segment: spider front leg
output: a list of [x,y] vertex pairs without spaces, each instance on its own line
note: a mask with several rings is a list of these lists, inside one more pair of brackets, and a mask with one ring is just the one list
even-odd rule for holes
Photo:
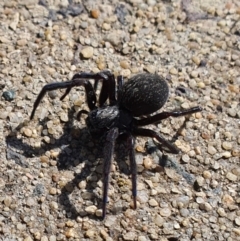
[[[114,75],[110,72],[111,71],[105,70],[98,73],[86,73],[84,72],[75,74],[72,79],[72,81],[75,81],[77,79],[91,79],[95,80],[94,87],[94,93],[96,89],[99,81],[100,80],[102,80],[102,87],[99,98],[99,105],[100,107],[103,106],[107,99],[108,97],[109,99],[110,105],[112,105],[116,103],[116,98],[115,93],[116,95],[115,84],[116,86],[115,81]],[[73,86],[67,89],[65,93],[61,98],[61,100],[68,94]]]
[[117,77],[117,100],[120,101],[122,97],[122,92],[124,83],[123,76],[121,76],[121,75]]
[[119,134],[118,129],[119,128],[111,128],[107,134],[106,141],[107,142],[104,148],[104,155],[103,174],[103,196],[102,219],[104,219],[106,214],[106,209],[108,193],[109,179],[111,164],[115,143],[116,140]]
[[48,84],[43,87],[36,100],[34,104],[33,109],[31,114],[30,119],[33,119],[36,109],[38,106],[40,102],[46,93],[46,92],[58,89],[67,89],[65,93],[61,98],[61,101],[66,95],[66,93],[69,93],[72,87],[78,86],[82,86],[83,85],[85,87],[86,93],[87,102],[90,109],[91,110],[95,108],[96,102],[96,97],[95,93],[91,84],[88,80],[78,79],[74,79],[74,80],[63,82],[57,82]]

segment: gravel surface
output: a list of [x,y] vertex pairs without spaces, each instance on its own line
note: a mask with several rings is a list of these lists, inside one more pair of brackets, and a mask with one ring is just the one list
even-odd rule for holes
[[[131,240],[143,241],[154,240],[167,241],[210,240],[231,241],[240,240],[240,163],[240,102],[240,2],[236,0],[201,0],[164,0],[93,1],[69,0],[1,0],[0,5],[0,88],[1,92],[0,111],[0,240],[8,241],[21,240],[27,241],[36,240],[46,241],[65,240]],[[136,141],[136,159],[138,167],[138,210],[132,210],[131,186],[126,147],[120,140],[117,144],[112,168],[106,220],[101,221],[102,176],[102,142],[91,137],[86,128],[84,114],[78,122],[75,114],[81,109],[87,110],[84,88],[77,87],[61,102],[61,91],[53,91],[46,95],[38,107],[33,120],[29,120],[34,101],[43,86],[49,82],[69,80],[77,71],[96,72],[109,68],[116,76],[122,74],[126,79],[139,72],[157,73],[166,77],[171,90],[170,97],[163,110],[185,109],[199,105],[204,110],[188,117],[169,118],[156,125],[149,126],[174,142],[182,151],[178,156],[159,151],[151,139],[138,137]]]

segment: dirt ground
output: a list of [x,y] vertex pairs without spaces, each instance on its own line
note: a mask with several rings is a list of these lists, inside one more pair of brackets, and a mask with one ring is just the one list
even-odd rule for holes
[[[0,240],[11,241],[100,240],[112,241],[123,240],[198,241],[202,240],[231,241],[240,240],[240,127],[240,2],[236,0],[199,1],[195,0],[130,0],[126,1],[36,0],[1,0],[0,5],[0,132]],[[168,83],[170,94],[168,101],[160,111],[171,111],[199,106],[204,110],[194,114],[177,118],[170,117],[157,124],[147,126],[174,143],[182,151],[176,155],[157,148],[158,144],[150,138],[136,137],[137,187],[138,192],[137,209],[133,210],[131,176],[129,172],[129,161],[126,144],[122,139],[117,140],[110,178],[106,219],[101,220],[102,206],[103,147],[105,139],[90,136],[85,122],[86,114],[81,115],[79,122],[76,117],[79,110],[88,110],[84,88],[76,86],[62,102],[63,90],[55,90],[46,94],[40,103],[32,121],[30,116],[34,103],[43,86],[49,83],[70,80],[75,73],[82,72],[96,73],[105,69],[110,70],[115,76],[122,75],[126,81],[135,74],[144,72],[155,73],[164,77]],[[101,84],[96,92],[99,96]]]

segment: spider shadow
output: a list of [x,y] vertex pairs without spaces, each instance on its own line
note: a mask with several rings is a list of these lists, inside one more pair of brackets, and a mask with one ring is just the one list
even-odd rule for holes
[[[98,188],[97,182],[102,179],[102,174],[97,175],[95,171],[91,171],[92,167],[93,169],[97,161],[89,162],[87,161],[82,169],[80,173],[74,172],[74,178],[67,183],[65,185],[61,190],[61,194],[59,196],[59,202],[64,208],[68,216],[68,218],[75,219],[79,216],[83,217],[88,215],[90,219],[99,220],[95,215],[90,215],[85,212],[83,205],[81,208],[77,208],[77,204],[71,201],[70,197],[74,190],[78,186],[81,181],[86,181],[86,186],[83,190],[91,200],[87,200],[93,203],[87,205],[95,205],[98,209],[102,209],[102,196],[100,196],[94,191]],[[123,152],[120,143],[117,143],[115,150],[116,158],[116,162],[121,173],[129,175],[129,169],[127,163],[125,162],[127,154],[126,152]],[[103,160],[102,142],[105,140],[102,140],[95,144],[99,152],[94,154],[95,159],[97,160],[100,158],[102,164]],[[87,149],[86,155],[92,155],[92,150]],[[94,177],[94,181],[85,180],[92,176]],[[102,168],[102,166],[100,163],[100,167]]]
[[[75,205],[71,202],[69,197],[73,190],[70,186],[77,186],[79,182],[85,179],[93,173],[85,166],[81,172],[82,173],[75,173],[75,178],[68,183],[66,185],[62,190],[60,197],[60,202],[65,208],[66,212],[72,214],[68,217],[74,219],[78,216],[86,216],[87,214],[83,212],[79,213]],[[128,176],[130,175],[130,170],[129,165],[125,162],[128,158],[127,146],[126,142],[126,137],[121,137],[117,139],[115,149],[115,159],[119,169],[120,173],[123,173]],[[98,185],[93,186],[88,182],[86,187],[86,191],[91,192],[93,195],[94,204],[100,208],[102,207],[102,198],[94,194],[94,190]],[[171,143],[178,139],[182,130],[186,128],[186,123],[188,122],[189,118],[186,117],[184,121],[179,128],[173,137],[169,140]],[[96,153],[95,158],[103,158],[102,143],[103,145],[105,140],[104,137],[102,139],[96,142],[97,149],[101,152]],[[162,167],[166,167],[166,161],[168,156],[164,154],[159,163]],[[171,154],[171,151],[163,148],[159,142],[156,146],[162,153],[166,152]],[[95,215],[90,215],[92,219],[98,219]],[[103,177],[99,177],[95,183],[101,179]],[[70,191],[65,188],[69,186]],[[89,153],[92,154],[92,150],[90,150]],[[85,128],[82,130],[86,130]],[[99,148],[100,145],[100,150]]]
[[[189,118],[190,117],[186,116],[183,122],[172,137],[171,136],[167,136],[167,137],[164,136],[162,137],[171,143],[174,143],[179,137],[180,135],[181,137],[181,133],[185,128],[186,130],[186,125],[189,119]],[[156,140],[153,139],[153,141],[156,147],[156,149],[160,150],[163,153],[167,153],[172,154],[171,150],[170,150],[166,147],[164,146]],[[161,163],[160,164],[163,168],[164,166],[164,161]],[[157,123],[160,124],[161,124],[161,122]],[[154,152],[154,150],[151,151]],[[179,151],[181,152],[180,149]],[[168,139],[169,138],[171,139]]]
[[[88,192],[92,203],[99,208],[101,208],[102,202],[102,197],[98,195],[94,192],[97,187],[97,182],[103,177],[100,175],[94,175],[95,171],[93,170],[100,158],[103,161],[103,152],[102,143],[104,146],[104,137],[100,139],[91,136],[86,127],[82,128],[77,127],[74,123],[75,118],[74,115],[75,111],[72,108],[68,110],[68,117],[69,121],[63,124],[63,134],[51,144],[43,143],[40,148],[35,148],[26,143],[21,139],[17,139],[17,133],[21,128],[22,126],[26,126],[30,124],[23,123],[18,126],[15,131],[10,133],[6,138],[7,148],[13,148],[21,151],[21,155],[26,158],[30,158],[34,156],[41,156],[47,151],[58,147],[61,150],[57,159],[57,167],[59,171],[66,170],[71,170],[74,174],[74,178],[61,187],[61,193],[58,197],[58,201],[65,211],[68,218],[75,219],[79,216],[85,216],[89,214],[83,211],[83,205],[81,208],[77,208],[77,204],[71,200],[71,196],[81,181],[85,180],[93,175],[97,179],[93,181],[86,181],[86,186],[84,192]],[[129,167],[126,162],[128,158],[127,147],[123,138],[119,138],[116,143],[115,154],[116,162],[121,173],[128,175],[130,174]],[[172,139],[172,141],[177,139],[181,130],[185,127],[187,121],[187,117],[183,124]],[[50,119],[46,118],[39,122],[43,127],[43,129],[47,129],[47,122]],[[78,167],[81,163],[85,163],[80,171]],[[37,168],[41,167],[41,163],[39,161],[36,167]],[[89,215],[93,219],[98,219],[93,215]],[[158,144],[158,149],[162,149],[160,144]],[[18,164],[22,165],[23,162],[19,162]],[[26,161],[23,167],[26,167]],[[93,159],[88,157],[93,156]]]
[[[74,179],[66,183],[61,189],[61,193],[58,198],[58,201],[65,211],[67,213],[72,212],[72,217],[75,218],[78,214],[77,210],[70,200],[69,196],[81,180],[85,179],[92,174],[91,168],[94,163],[87,161],[88,164],[83,167],[79,174],[75,172],[75,168],[80,164],[86,162],[89,156],[93,154],[92,150],[89,146],[89,142],[94,141],[88,131],[86,127],[80,129],[74,125],[74,112],[72,107],[67,113],[69,121],[63,124],[62,134],[58,139],[54,139],[54,143],[49,143],[41,142],[41,147],[37,148],[30,145],[24,141],[24,138],[20,139],[17,136],[22,127],[27,127],[30,123],[20,123],[10,134],[6,136],[7,151],[7,159],[13,159],[17,165],[21,165],[23,167],[30,167],[27,159],[43,155],[47,152],[56,148],[61,148],[57,160],[57,168],[59,171],[66,170],[72,170],[74,174]],[[43,126],[43,129],[47,129],[47,123],[49,120],[47,117],[38,122]],[[92,192],[94,188],[87,184],[86,189],[88,192]],[[34,164],[34,168],[41,168],[41,164],[40,161]],[[101,158],[100,152],[95,151],[96,159]],[[49,139],[53,139],[51,135]],[[94,146],[99,146],[94,143]]]
[[[74,174],[74,178],[61,187],[61,193],[58,197],[58,201],[64,210],[68,218],[74,219],[78,216],[84,216],[89,215],[77,207],[76,206],[70,197],[74,190],[78,188],[78,184],[92,175],[98,178],[94,182],[88,181],[86,183],[85,191],[91,194],[91,201],[99,208],[101,208],[102,202],[102,198],[95,194],[94,191],[97,187],[96,183],[103,177],[100,175],[94,175],[94,171],[93,168],[98,160],[103,158],[103,149],[101,144],[104,144],[104,138],[98,139],[100,138],[95,139],[91,136],[86,127],[79,129],[74,123],[75,117],[73,108],[68,110],[68,117],[69,121],[63,124],[63,134],[53,143],[41,143],[41,147],[37,148],[33,147],[17,137],[18,133],[23,126],[28,126],[30,123],[21,123],[6,137],[7,149],[12,153],[6,158],[12,159],[19,165],[23,167],[28,167],[29,165],[27,161],[28,158],[39,157],[48,151],[56,148],[60,148],[60,152],[57,158],[57,167],[59,171],[66,170],[71,170]],[[125,161],[126,159],[127,153],[122,150],[121,146],[117,142],[116,149],[116,161],[121,172],[127,175],[129,174],[128,166]],[[43,129],[47,129],[47,124],[48,118],[45,118],[39,122],[43,127]],[[34,167],[37,168],[41,168],[41,163],[37,162]],[[78,165],[82,164],[84,163],[83,168],[79,171]],[[89,160],[89,156],[94,156],[94,160]],[[97,219],[94,215],[90,215],[92,219]]]
[[[26,127],[30,125],[30,123],[23,122],[16,127],[6,137],[7,151],[11,149],[11,153],[15,153],[16,154],[8,155],[6,159],[11,159],[11,157],[22,156],[20,157],[25,158],[25,165],[28,166],[30,165],[26,162],[26,158],[32,158],[36,156],[38,157],[42,155],[47,151],[52,150],[55,148],[59,148],[61,149],[59,161],[57,163],[57,167],[59,170],[71,168],[69,167],[74,166],[73,162],[66,161],[66,156],[69,151],[71,144],[68,137],[71,130],[74,132],[71,128],[72,123],[65,123],[63,126],[63,133],[59,138],[54,140],[54,142],[47,143],[42,141],[40,147],[34,147],[25,142],[24,139],[19,139],[17,136],[22,127]],[[47,117],[38,122],[43,126],[43,129],[47,129],[47,122],[49,120]],[[12,158],[16,163],[24,167],[21,162],[20,164],[17,159]],[[71,118],[73,116],[69,110],[68,117]],[[50,139],[53,139],[51,136]]]

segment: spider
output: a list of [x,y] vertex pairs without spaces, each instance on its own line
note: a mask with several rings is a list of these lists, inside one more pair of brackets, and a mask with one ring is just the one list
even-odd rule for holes
[[[105,136],[103,175],[103,180],[102,219],[104,219],[106,214],[107,198],[111,163],[116,139],[123,134],[126,138],[127,148],[129,154],[130,164],[130,169],[132,184],[132,193],[134,210],[137,206],[137,168],[135,160],[135,155],[134,148],[136,136],[145,136],[154,138],[173,153],[177,154],[179,150],[175,145],[166,140],[158,133],[150,129],[140,127],[158,122],[171,116],[177,117],[201,111],[203,109],[198,106],[185,110],[169,112],[163,112],[153,115],[149,115],[159,110],[164,105],[168,98],[169,92],[168,86],[164,78],[156,74],[144,73],[138,74],[132,77],[125,84],[122,76],[118,76],[116,82],[114,76],[109,70],[105,70],[98,73],[90,73],[82,72],[75,74],[70,81],[50,83],[44,86],[38,96],[34,104],[30,119],[33,119],[37,107],[47,91],[58,89],[67,89],[60,99],[63,100],[73,87],[80,86],[84,86],[86,93],[86,100],[90,111],[81,110],[77,115],[78,119],[82,113],[87,114],[86,123],[91,134],[99,136]],[[98,105],[95,91],[99,81],[103,82],[98,101]],[[95,81],[94,86],[89,82],[90,78]]]

